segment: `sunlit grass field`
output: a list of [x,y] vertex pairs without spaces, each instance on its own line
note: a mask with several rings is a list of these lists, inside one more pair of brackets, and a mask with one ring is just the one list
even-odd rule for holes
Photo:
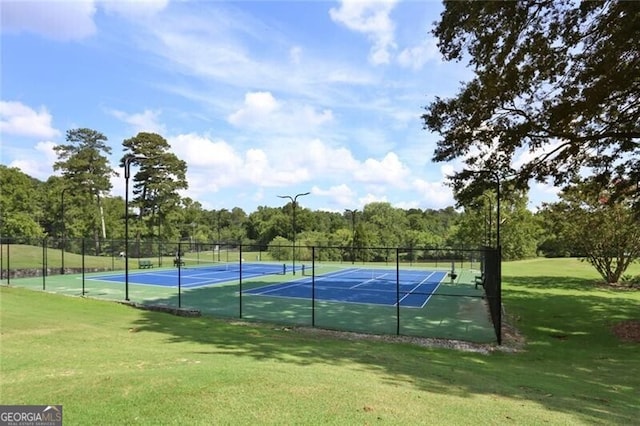
[[[599,287],[598,276],[588,264],[572,259],[537,259],[504,264],[504,306],[511,327],[519,330],[518,345],[509,339],[504,348],[485,353],[422,346],[416,343],[327,333],[313,330],[221,320],[205,317],[187,318],[140,310],[115,303],[2,286],[0,290],[1,325],[0,358],[0,404],[63,404],[65,424],[501,424],[636,424],[640,391],[640,344],[620,341],[612,332],[613,325],[622,320],[640,319],[640,291]],[[638,262],[629,273],[640,274]]]

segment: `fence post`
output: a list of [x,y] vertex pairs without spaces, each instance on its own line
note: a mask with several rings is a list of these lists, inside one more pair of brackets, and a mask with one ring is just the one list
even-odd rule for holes
[[497,322],[498,322],[496,331],[497,335],[497,342],[500,346],[502,342],[502,292],[502,275],[501,271],[502,267],[502,256],[501,245],[498,245],[497,250],[498,265],[497,266],[497,303],[498,307],[497,318]]
[[178,252],[176,258],[177,262],[178,274],[178,306],[180,309],[181,305],[181,274],[182,254],[183,254],[182,249],[181,242],[178,242]]
[[[239,280],[239,318],[242,318],[243,313],[242,308],[242,268],[240,263]],[[242,245],[240,242],[239,247],[239,263],[242,258]],[[227,251],[227,257],[228,255],[228,249]]]
[[8,240],[7,245],[7,285],[10,285],[10,270],[11,272],[10,265],[10,243]]
[[[312,246],[312,327],[315,327],[315,246]],[[304,270],[303,268],[302,275],[304,275]]]
[[82,240],[82,244],[81,247],[82,255],[81,259],[82,267],[82,296],[86,295],[85,294],[85,270],[86,272],[85,263],[85,256],[86,252],[85,239],[83,236]]
[[46,236],[42,241],[42,281],[43,288],[42,286],[43,292],[46,288],[46,246],[47,248],[46,240]]
[[399,250],[400,249],[396,248],[396,312],[397,318],[396,331],[396,335],[400,335],[400,289],[399,285],[400,281],[399,270]]

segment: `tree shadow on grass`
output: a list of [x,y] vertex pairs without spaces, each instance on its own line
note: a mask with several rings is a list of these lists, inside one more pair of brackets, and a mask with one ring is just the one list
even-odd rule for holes
[[[156,312],[143,311],[141,318],[134,326],[140,332],[164,332],[168,342],[195,342],[201,346],[195,353],[200,355],[223,354],[309,366],[320,364],[342,366],[359,365],[377,372],[384,371],[384,380],[396,384],[410,385],[424,391],[466,397],[483,394],[500,399],[533,401],[554,412],[569,413],[584,423],[603,422],[619,424],[632,423],[637,401],[633,390],[639,387],[638,379],[628,373],[633,370],[638,346],[618,343],[608,329],[612,320],[637,315],[637,299],[612,298],[605,294],[590,292],[579,296],[562,294],[562,291],[582,289],[591,280],[551,277],[508,277],[509,286],[504,295],[504,300],[517,325],[525,332],[528,344],[525,352],[515,354],[496,352],[490,355],[475,353],[428,349],[418,345],[357,338],[352,335],[320,337],[318,331],[270,324],[260,324],[237,320],[217,320],[207,316],[192,318],[177,317]],[[203,301],[220,296],[220,303],[238,303],[231,293],[216,295],[210,289],[192,289],[186,300]],[[297,318],[299,305],[280,305],[277,317],[284,318]],[[362,324],[370,320],[365,313],[361,313]],[[169,299],[164,303],[177,305],[177,300]]]
[[600,281],[593,278],[557,277],[559,276],[503,276],[503,288],[505,286],[520,287],[532,289],[547,289],[551,290],[555,289],[574,290],[584,290],[596,288]]

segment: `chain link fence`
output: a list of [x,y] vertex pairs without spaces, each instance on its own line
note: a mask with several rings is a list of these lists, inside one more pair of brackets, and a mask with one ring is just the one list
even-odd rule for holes
[[3,240],[0,245],[0,280],[3,284],[65,294],[198,311],[207,315],[275,323],[287,326],[305,326],[362,333],[383,334],[501,343],[501,279],[499,250],[489,247],[475,249],[414,247],[410,248],[268,245],[189,241],[168,242],[137,239],[130,240],[127,248],[122,240],[93,241],[80,239],[48,239],[39,240]]

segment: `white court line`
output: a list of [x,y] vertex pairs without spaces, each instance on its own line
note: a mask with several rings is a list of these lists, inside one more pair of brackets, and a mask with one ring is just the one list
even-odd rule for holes
[[441,282],[438,282],[436,286],[433,290],[429,296],[421,306],[421,308],[424,308],[431,298],[436,292],[439,287],[444,280],[447,276],[447,274],[445,273],[440,281]]
[[[420,286],[427,280],[437,272],[435,271],[434,271],[426,277],[419,283],[414,287],[394,305],[395,306],[399,305],[404,299],[410,295]],[[429,298],[431,295],[430,293]]]
[[306,285],[311,283],[308,278],[301,278],[301,279],[294,281],[289,284],[285,285],[279,284],[273,284],[263,287],[260,292],[255,293],[251,292],[253,289],[247,290],[253,295],[263,295],[267,293],[284,289],[298,287]]
[[349,289],[354,289],[360,286],[376,281],[379,279],[380,279],[386,275],[387,275],[386,273],[376,278],[369,279],[353,286],[349,287]]

